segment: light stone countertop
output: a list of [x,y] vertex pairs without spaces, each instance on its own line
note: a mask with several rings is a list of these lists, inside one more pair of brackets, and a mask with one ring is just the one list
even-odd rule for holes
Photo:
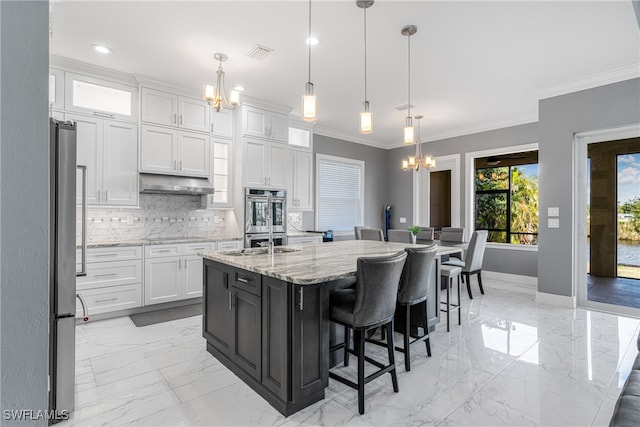
[[301,237],[314,236],[318,236],[322,237],[323,236],[323,232],[319,232],[301,231],[293,231],[287,233],[287,237]]
[[119,241],[93,242],[88,242],[87,247],[92,248],[114,247],[121,246],[131,246],[150,245],[171,244],[194,243],[226,241],[241,240],[243,238],[236,236],[216,236],[214,237],[185,237],[153,238],[135,240]]
[[[403,250],[407,247],[425,247],[425,245],[419,245],[359,240],[351,240],[280,247],[294,249],[296,251],[272,254],[256,253],[255,249],[245,249],[241,255],[241,250],[229,251],[200,253],[204,258],[292,283],[303,285],[317,284],[354,276],[357,268],[357,258],[364,256],[374,256],[389,255]],[[439,246],[437,252],[438,256],[462,252],[460,248]]]

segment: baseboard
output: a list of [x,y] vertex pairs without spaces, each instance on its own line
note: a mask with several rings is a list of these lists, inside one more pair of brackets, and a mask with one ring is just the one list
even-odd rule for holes
[[576,308],[576,299],[575,297],[559,295],[542,292],[536,292],[536,303],[538,303],[556,306],[567,308]]
[[482,276],[487,279],[494,280],[516,283],[521,287],[535,291],[537,291],[538,283],[537,277],[526,276],[492,271],[482,270]]

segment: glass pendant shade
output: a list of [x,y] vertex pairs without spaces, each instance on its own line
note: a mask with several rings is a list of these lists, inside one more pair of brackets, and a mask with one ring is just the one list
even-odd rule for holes
[[404,159],[403,158],[402,165],[402,169],[405,171],[409,169],[408,160]]
[[373,130],[373,122],[372,113],[369,109],[369,103],[365,100],[364,106],[364,110],[360,112],[360,133],[365,134],[371,134]]
[[231,90],[230,93],[229,101],[231,105],[235,107],[235,106],[239,105],[240,101],[240,92],[235,90]]
[[313,92],[313,83],[307,82],[305,88],[306,88],[305,93],[302,98],[303,121],[315,121],[316,119],[317,98]]
[[212,104],[215,100],[215,94],[216,90],[214,85],[210,83],[205,83],[204,86],[203,92],[203,96],[204,100]]
[[414,129],[413,123],[411,117],[407,117],[406,120],[404,130],[404,143],[407,144],[412,144],[415,142]]
[[234,109],[240,103],[239,92],[234,90],[230,91],[229,99],[228,100],[225,94],[225,89],[224,80],[225,74],[221,64],[228,59],[227,55],[220,53],[215,53],[213,58],[219,62],[219,66],[216,72],[216,84],[210,83],[205,83],[203,89],[203,99],[209,103],[215,111],[219,112],[223,106],[230,109]]

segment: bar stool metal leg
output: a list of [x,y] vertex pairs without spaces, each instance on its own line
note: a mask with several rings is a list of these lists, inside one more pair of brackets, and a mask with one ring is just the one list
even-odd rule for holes
[[[349,327],[345,326],[344,328],[345,330],[344,334],[345,338],[344,343],[344,356],[343,354],[344,362],[344,366],[349,366],[349,353],[348,351],[350,343],[350,334],[351,330]],[[355,349],[355,344],[354,347]]]
[[389,361],[389,365],[392,365],[393,367],[390,372],[392,379],[393,390],[397,393],[399,391],[395,364],[394,347],[394,321],[390,321],[385,327],[386,328],[388,337],[387,342],[388,355]]

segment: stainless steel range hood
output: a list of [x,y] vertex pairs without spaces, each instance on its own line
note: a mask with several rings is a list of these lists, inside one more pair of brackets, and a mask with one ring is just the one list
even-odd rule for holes
[[207,178],[199,178],[140,173],[139,176],[139,189],[140,193],[165,194],[199,195],[214,194],[214,188]]

